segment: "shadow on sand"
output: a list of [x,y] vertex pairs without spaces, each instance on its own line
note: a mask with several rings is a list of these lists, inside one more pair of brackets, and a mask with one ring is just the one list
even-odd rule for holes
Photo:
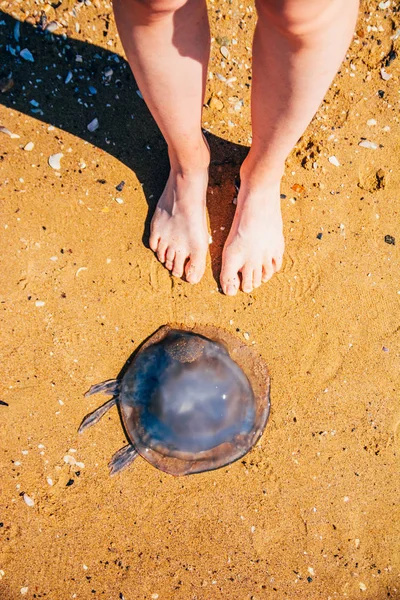
[[[148,206],[148,214],[144,226],[143,241],[148,247],[149,225],[157,200],[163,189],[168,175],[169,167],[166,144],[144,102],[138,94],[138,89],[127,62],[120,56],[99,46],[41,30],[40,24],[35,26],[26,22],[19,22],[9,15],[0,11],[0,79],[3,83],[12,77],[13,86],[0,94],[0,104],[7,108],[17,110],[74,135],[105,151],[134,171],[143,188]],[[230,195],[234,193],[233,183],[234,177],[247,152],[247,147],[232,143],[206,132],[211,149],[210,184],[218,189],[227,184]],[[218,243],[211,245],[212,266],[214,278],[218,281],[219,276],[221,251],[230,223],[224,222],[224,231],[220,234],[221,217],[220,194],[209,195],[208,204],[211,230],[218,230]],[[35,62],[20,57],[20,51],[28,48]],[[97,117],[99,124],[98,130],[90,132],[87,127]],[[16,24],[20,32],[15,35]],[[230,211],[233,217],[233,207]]]

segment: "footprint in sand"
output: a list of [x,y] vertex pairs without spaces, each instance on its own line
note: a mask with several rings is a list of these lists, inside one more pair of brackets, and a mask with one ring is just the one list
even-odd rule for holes
[[297,259],[286,253],[283,267],[281,271],[275,275],[271,282],[270,288],[268,292],[267,304],[265,308],[270,311],[285,313],[289,310],[293,311],[303,306],[306,299],[311,297],[314,292],[319,285],[320,279],[320,273],[317,261],[312,257],[307,257],[301,260]]

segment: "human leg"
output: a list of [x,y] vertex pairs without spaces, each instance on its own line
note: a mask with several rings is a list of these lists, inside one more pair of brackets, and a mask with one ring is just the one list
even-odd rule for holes
[[181,277],[185,270],[187,281],[197,283],[204,273],[208,239],[205,203],[208,177],[209,152],[201,130],[201,116],[205,87],[210,42],[207,12],[204,0],[114,0],[113,4],[117,26],[126,55],[142,94],[167,143],[171,169],[168,181],[158,204],[151,224],[150,247],[156,252],[159,259],[176,277]]
[[253,47],[252,122],[253,137],[252,146],[241,168],[241,183],[234,220],[224,248],[220,283],[225,294],[234,295],[241,285],[243,291],[250,292],[268,279],[281,267],[284,245],[280,200],[280,182],[284,169],[285,159],[313,117],[342,61],[354,30],[358,8],[358,0],[257,0],[256,4],[258,15]]

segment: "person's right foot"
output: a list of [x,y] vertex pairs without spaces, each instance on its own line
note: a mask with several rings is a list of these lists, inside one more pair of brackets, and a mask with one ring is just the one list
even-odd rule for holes
[[184,273],[188,282],[194,284],[199,282],[205,271],[207,253],[209,238],[206,215],[206,196],[208,181],[208,158],[205,162],[206,166],[178,172],[172,168],[166,185],[157,205],[151,224],[150,247],[156,254],[158,258],[175,277],[182,277]]

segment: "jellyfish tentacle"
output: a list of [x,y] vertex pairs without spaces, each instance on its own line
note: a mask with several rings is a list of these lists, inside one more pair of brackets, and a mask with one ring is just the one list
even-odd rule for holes
[[117,396],[115,396],[109,400],[99,408],[85,416],[78,430],[79,433],[81,433],[86,429],[91,426],[95,424],[103,417],[105,413],[115,405],[117,401]]
[[111,459],[108,465],[110,470],[110,475],[114,475],[128,467],[136,458],[139,455],[135,448],[132,444],[128,444],[115,453]]
[[120,381],[117,379],[110,379],[112,380],[107,380],[98,384],[91,386],[89,390],[85,393],[85,397],[98,393],[102,393],[116,395],[119,393]]

